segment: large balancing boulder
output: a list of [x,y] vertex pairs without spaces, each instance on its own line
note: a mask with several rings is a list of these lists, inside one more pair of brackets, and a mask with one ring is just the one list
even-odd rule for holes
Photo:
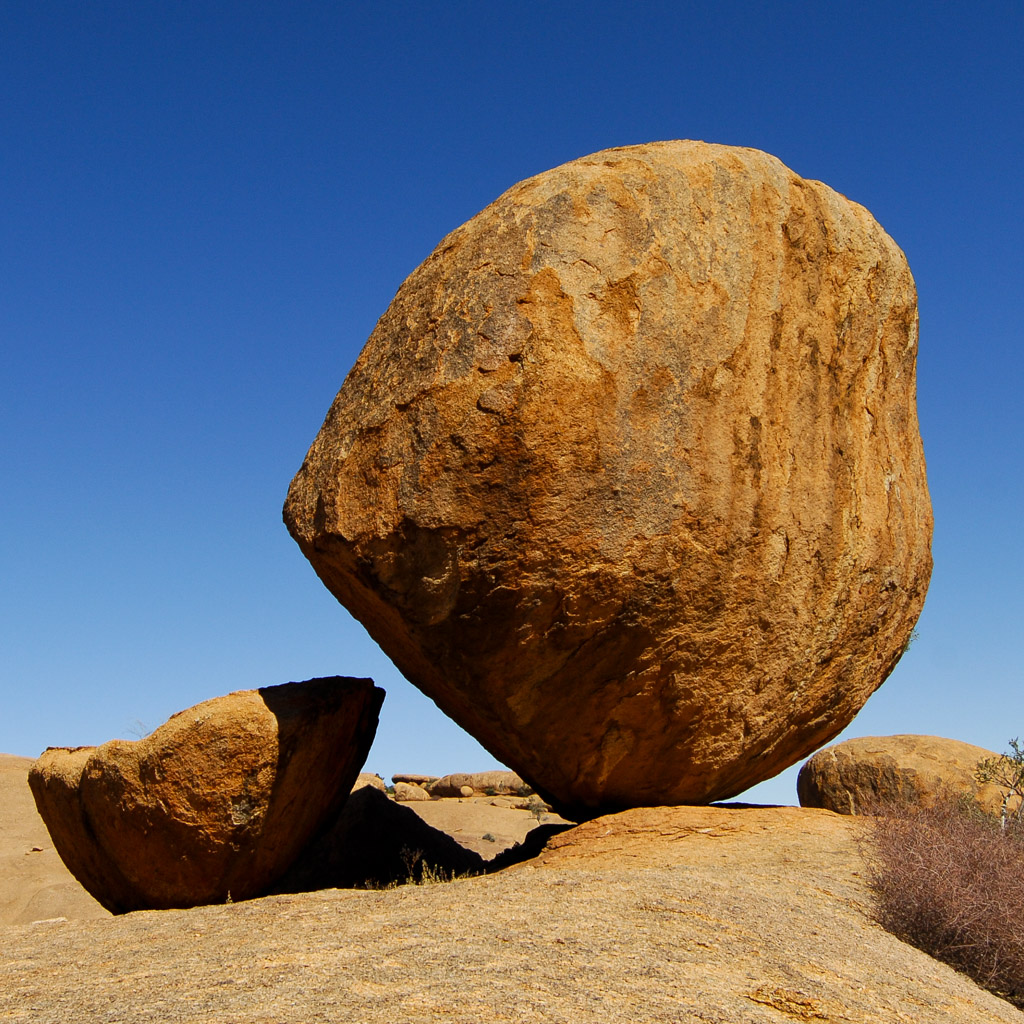
[[897,663],[920,611],[930,573],[931,512],[915,406],[916,292],[904,255],[864,208],[758,151],[691,142],[666,142],[599,152],[518,184],[446,238],[401,287],[341,388],[287,496],[284,521],[320,577],[416,686],[569,817],[629,806],[702,802],[732,796],[800,759],[842,730]]
[[99,747],[49,748],[32,767],[28,778],[39,811],[66,866],[101,904],[113,912],[182,907],[250,898],[266,891],[291,865],[323,824],[335,816],[349,793],[372,743],[384,693],[369,680],[332,677],[229,694],[178,713],[142,741],[113,740]]

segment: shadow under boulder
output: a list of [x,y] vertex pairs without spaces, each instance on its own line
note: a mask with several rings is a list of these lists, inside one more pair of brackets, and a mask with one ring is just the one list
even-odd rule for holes
[[272,889],[273,893],[292,893],[331,888],[377,888],[434,878],[446,879],[485,872],[486,862],[479,855],[465,848],[450,836],[428,825],[410,809],[394,802],[376,788],[364,787],[352,793],[338,814],[304,850],[289,870]]

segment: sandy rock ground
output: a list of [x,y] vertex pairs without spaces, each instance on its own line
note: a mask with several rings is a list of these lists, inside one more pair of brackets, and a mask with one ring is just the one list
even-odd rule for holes
[[426,1022],[707,1022],[711,1024],[784,1024],[795,1021],[871,1024],[1024,1023],[1024,1014],[884,932],[870,920],[856,836],[862,822],[818,809],[713,807],[641,809],[595,820],[555,837],[539,858],[489,876],[378,891],[328,890],[183,911],[138,912],[114,918],[10,924],[0,930],[0,1022],[183,1022],[305,1024],[321,1021],[402,1024]]
[[28,768],[34,762],[30,759],[0,754],[0,925],[25,924],[45,918],[64,917],[74,919],[108,918],[110,914],[86,892],[66,868],[56,852],[45,825],[37,812],[27,781]]

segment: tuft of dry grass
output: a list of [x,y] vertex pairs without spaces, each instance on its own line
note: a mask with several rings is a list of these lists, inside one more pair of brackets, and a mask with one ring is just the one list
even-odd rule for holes
[[878,806],[865,837],[870,868],[869,884],[875,900],[877,921],[891,933],[965,974],[985,988],[1024,1010],[1024,821],[1009,821],[1005,828],[968,801],[943,800],[928,808]]

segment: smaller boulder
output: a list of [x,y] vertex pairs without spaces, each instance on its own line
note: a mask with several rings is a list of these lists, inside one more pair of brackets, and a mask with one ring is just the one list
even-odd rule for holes
[[368,773],[359,773],[352,788],[352,793],[362,788],[368,786],[383,792],[386,791],[386,786],[382,777],[376,774]]
[[403,802],[426,801],[431,800],[431,795],[424,789],[420,786],[412,783],[402,782],[396,782],[394,795],[396,801]]
[[401,782],[417,785],[427,788],[437,781],[438,777],[429,775],[417,774],[407,774],[396,774],[392,776],[392,782],[396,785]]
[[978,762],[996,755],[986,749],[952,739],[914,735],[896,735],[887,737],[864,737],[847,740],[817,752],[803,766],[798,774],[797,789],[801,806],[827,809],[844,814],[870,813],[876,806],[895,803],[910,806],[931,806],[939,798],[967,796],[975,800],[988,813],[998,814],[1004,793],[994,784],[979,784],[974,776]]
[[349,793],[372,743],[384,694],[371,680],[330,677],[229,694],[178,713],[147,737],[137,741],[114,740],[96,748],[49,748],[30,769],[29,782],[39,811],[64,862],[79,881],[104,906],[115,914],[140,909],[182,908],[261,896],[288,868],[326,820],[336,814]]

